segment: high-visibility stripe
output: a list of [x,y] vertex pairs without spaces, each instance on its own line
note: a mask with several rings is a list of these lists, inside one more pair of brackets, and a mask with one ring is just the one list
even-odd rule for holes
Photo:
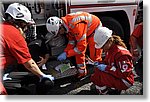
[[87,15],[89,16],[78,16],[72,19],[70,23],[69,22],[69,27],[73,29],[75,26],[73,24],[78,21],[83,21],[87,20],[88,22],[88,28],[91,26],[92,22],[92,15],[90,14]]
[[106,95],[108,92],[108,90],[105,90],[108,88],[106,86],[100,87],[96,85],[95,86],[97,90],[98,90],[100,94]]
[[89,14],[89,19],[88,28],[91,26],[92,22],[92,16],[93,15]]
[[73,29],[75,26],[73,24],[69,23],[69,27]]
[[85,21],[86,20],[90,22],[92,21],[92,17],[90,13],[88,16],[78,16],[72,19],[71,22],[72,23],[74,23],[78,21]]
[[96,85],[95,84],[96,89],[100,90],[104,90],[108,87],[104,86],[100,87]]
[[77,67],[81,68],[79,67],[85,67],[86,66],[85,62],[84,64],[77,64]]
[[69,29],[63,20],[62,19],[62,23],[65,28],[66,28],[68,34],[69,30]]
[[122,80],[127,87],[131,87],[131,84],[126,81],[127,80],[122,79]]
[[75,41],[74,40],[70,40],[68,43],[68,44],[75,45]]
[[78,68],[78,71],[81,75],[81,73],[85,73],[86,71],[85,67],[84,69]]
[[75,47],[74,50],[76,53],[81,54],[82,52],[77,49],[79,48]]
[[78,40],[76,41],[79,42],[84,39],[86,39],[86,34],[82,34],[84,35]]

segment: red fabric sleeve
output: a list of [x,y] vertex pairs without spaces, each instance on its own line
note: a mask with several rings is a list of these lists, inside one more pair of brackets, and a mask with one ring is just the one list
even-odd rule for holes
[[139,38],[143,33],[143,24],[139,24],[135,29],[132,34],[133,34],[134,37]]
[[[86,37],[87,29],[87,24],[83,23],[79,23],[79,25],[78,23],[72,31],[71,31],[72,33],[75,37],[76,41],[77,42],[75,47],[82,53],[84,53],[86,50],[87,43],[86,38],[83,38],[84,33]],[[67,57],[69,57],[77,55],[78,53],[73,50],[75,49],[70,49],[67,53]]]
[[74,41],[75,43],[75,39],[72,35],[71,37],[71,34],[68,34],[67,39],[68,37],[68,43],[67,46],[64,51],[67,53],[68,51],[74,48],[75,44],[71,44],[69,43],[70,41]]
[[118,60],[117,58],[115,67],[111,66],[107,66],[106,71],[106,72],[111,74],[116,77],[119,78],[127,79],[127,76],[128,78],[130,74],[128,73],[132,73],[132,70],[133,66],[129,57],[125,55],[121,56]]

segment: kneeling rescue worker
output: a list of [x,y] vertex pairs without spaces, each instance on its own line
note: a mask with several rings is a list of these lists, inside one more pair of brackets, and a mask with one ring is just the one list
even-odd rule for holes
[[54,26],[57,28],[53,29],[52,29],[54,25],[58,24],[58,20],[52,19],[54,20],[49,20],[48,19],[47,24],[51,24],[52,25],[46,28],[49,29],[50,32],[54,33],[67,34],[68,42],[67,46],[64,51],[64,52],[59,55],[57,59],[60,61],[64,60],[68,57],[76,56],[75,57],[78,70],[78,78],[84,77],[87,73],[87,71],[85,61],[85,53],[88,45],[89,49],[90,55],[90,57],[93,61],[97,61],[99,62],[103,59],[101,58],[102,50],[100,49],[95,49],[95,45],[94,38],[95,29],[99,26],[102,26],[102,24],[99,18],[94,15],[90,14],[86,12],[75,12],[77,13],[72,13],[68,14],[60,19],[62,22],[63,23],[58,26]]
[[99,94],[110,94],[109,92],[113,90],[115,91],[113,92],[121,92],[121,90],[125,90],[132,86],[134,82],[134,75],[132,71],[133,67],[132,59],[132,55],[130,53],[126,48],[125,44],[124,44],[119,36],[113,35],[112,36],[113,31],[105,27],[99,27],[95,32],[94,38],[95,44],[96,42],[95,48],[99,49],[100,47],[104,51],[106,55],[104,61],[105,62],[99,63],[97,64],[93,75],[91,77],[91,81],[95,84],[97,91],[98,89]]

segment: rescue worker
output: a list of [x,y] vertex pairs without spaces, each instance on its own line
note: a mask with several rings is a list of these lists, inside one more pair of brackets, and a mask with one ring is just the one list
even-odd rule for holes
[[27,25],[31,23],[33,23],[31,16],[31,14],[27,7],[26,7],[21,4],[17,3],[13,3],[9,5],[5,13],[6,13],[6,21],[0,24],[1,31],[0,40],[0,63],[0,69],[1,73],[0,80],[0,94],[7,94],[7,93],[2,83],[2,78],[4,70],[6,70],[8,66],[12,65],[17,62],[20,64],[23,64],[25,67],[26,68],[34,74],[38,76],[40,79],[40,81],[44,79],[45,78],[49,79],[51,81],[55,79],[50,75],[47,75],[40,71],[39,67],[37,65],[33,59],[32,59],[30,54],[25,40],[23,35],[23,31],[25,31]]
[[102,48],[106,55],[104,61],[96,65],[94,73],[91,77],[91,81],[95,84],[97,91],[98,89],[99,94],[107,94],[111,91],[113,90],[117,92],[120,92],[121,90],[125,90],[132,86],[134,82],[134,74],[132,73],[133,65],[132,60],[132,56],[128,50],[127,50],[126,46],[123,42],[119,36],[113,35],[112,36],[113,31],[105,27],[99,27],[95,32],[94,39],[95,43],[95,48],[98,48],[96,49]]
[[130,37],[130,42],[131,48],[130,49],[131,53],[133,56],[133,60],[136,61],[136,60],[141,54],[140,53],[140,49],[142,52],[143,46],[143,22],[139,24],[138,25],[135,29]]
[[143,81],[143,22],[142,22],[139,24],[138,25],[135,29],[130,37],[130,46],[131,44],[130,49],[131,53],[133,57],[134,67],[136,72],[139,77],[141,77],[140,80],[141,81]]
[[136,72],[139,77],[141,77],[140,80],[141,81],[143,81],[143,0],[142,0],[139,5],[137,19],[136,18],[136,23],[137,23],[135,28],[130,37],[129,44],[130,42],[130,50],[133,57],[134,67]]
[[141,2],[139,4],[137,17],[136,22],[136,26],[130,37],[130,41],[129,39],[130,43],[130,49],[132,56],[133,54],[133,59],[135,63],[139,57],[143,56],[141,55],[143,48],[143,0],[141,0]]
[[[93,61],[98,61],[99,63],[102,59],[101,56],[102,50],[100,49],[95,49],[94,46],[95,45],[94,40],[93,38],[95,29],[99,26],[102,26],[102,24],[99,18],[94,15],[90,14],[86,12],[78,12],[74,13],[68,14],[66,16],[61,18],[63,24],[57,27],[57,32],[61,33],[59,34],[63,34],[67,33],[68,41],[67,47],[65,48],[64,52],[59,55],[57,59],[60,61],[64,60],[68,57],[76,56],[75,57],[78,70],[78,78],[84,77],[87,73],[87,71],[85,61],[85,54],[87,47],[89,47],[90,57]],[[47,29],[52,29],[50,28],[49,28]]]

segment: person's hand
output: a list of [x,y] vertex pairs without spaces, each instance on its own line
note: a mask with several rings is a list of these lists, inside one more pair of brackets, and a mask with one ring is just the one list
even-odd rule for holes
[[44,74],[40,77],[40,83],[43,79],[47,78],[45,79],[48,79],[53,82],[54,78],[52,75],[48,75]]
[[57,60],[61,61],[66,60],[67,57],[66,52],[64,52],[58,56],[57,59]]
[[9,73],[7,73],[3,75],[3,81],[7,80],[11,80],[13,79],[9,77]]
[[139,57],[140,54],[138,49],[133,49],[131,52],[134,57]]
[[100,63],[97,61],[95,61],[94,64],[94,66],[98,66]]
[[38,67],[40,67],[46,63],[47,61],[47,60],[40,56],[39,56],[41,60],[37,62]]
[[96,66],[99,70],[104,71],[106,70],[107,65],[103,64],[100,64]]
[[38,84],[37,82],[37,93],[40,94],[45,94],[49,91],[47,90],[51,88],[54,86],[54,80],[53,82],[54,78],[52,75],[48,75],[44,74],[40,76],[40,80]]

